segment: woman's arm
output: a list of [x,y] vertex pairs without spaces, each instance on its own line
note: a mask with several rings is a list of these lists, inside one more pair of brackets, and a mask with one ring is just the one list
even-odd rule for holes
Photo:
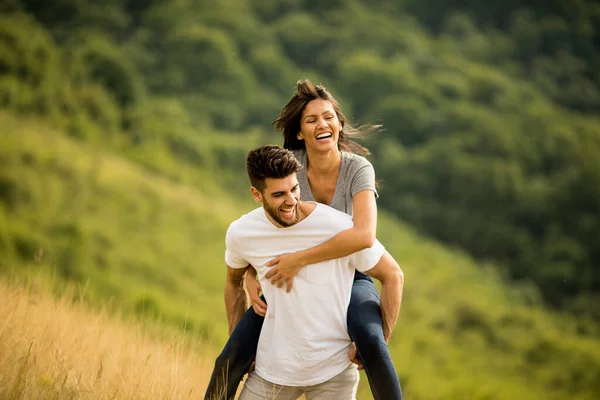
[[291,290],[293,278],[301,268],[307,265],[343,257],[372,246],[376,239],[377,212],[375,196],[373,190],[363,190],[353,195],[353,216],[354,226],[339,233],[324,243],[308,249],[279,256],[269,262],[266,266],[274,266],[265,276],[280,287],[287,283],[287,292]]

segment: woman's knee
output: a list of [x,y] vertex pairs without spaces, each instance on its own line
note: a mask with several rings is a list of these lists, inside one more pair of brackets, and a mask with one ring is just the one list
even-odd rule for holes
[[359,349],[359,351],[364,352],[366,349],[373,350],[382,346],[386,346],[382,328],[379,326],[373,326],[373,324],[357,324],[353,327],[352,332],[349,332],[353,340],[356,344]]

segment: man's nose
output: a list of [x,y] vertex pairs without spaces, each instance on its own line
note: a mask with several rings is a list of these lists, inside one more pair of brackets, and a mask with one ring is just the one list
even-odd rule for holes
[[287,197],[286,198],[286,204],[289,205],[294,205],[296,204],[298,200],[297,199],[292,193],[288,193]]

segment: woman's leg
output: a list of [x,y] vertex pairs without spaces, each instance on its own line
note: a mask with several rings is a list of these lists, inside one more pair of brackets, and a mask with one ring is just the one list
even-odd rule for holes
[[[244,314],[236,326],[223,350],[216,360],[214,369],[205,396],[205,400],[225,399],[229,400],[234,398],[238,387],[244,375],[247,373],[250,366],[255,359],[259,338],[264,318],[254,312],[251,306]],[[261,298],[265,301],[264,297]]]
[[391,400],[402,399],[402,394],[399,379],[390,355],[389,350],[384,338],[379,295],[370,277],[357,272],[354,280],[347,319],[349,335],[356,344],[358,356],[362,362],[375,400]]

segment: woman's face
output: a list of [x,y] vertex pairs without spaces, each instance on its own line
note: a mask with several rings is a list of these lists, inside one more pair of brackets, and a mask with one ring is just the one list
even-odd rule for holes
[[300,140],[304,140],[307,149],[323,151],[337,149],[340,129],[340,122],[331,102],[323,99],[316,99],[309,102],[305,107],[302,114],[300,124],[300,131],[296,137]]

